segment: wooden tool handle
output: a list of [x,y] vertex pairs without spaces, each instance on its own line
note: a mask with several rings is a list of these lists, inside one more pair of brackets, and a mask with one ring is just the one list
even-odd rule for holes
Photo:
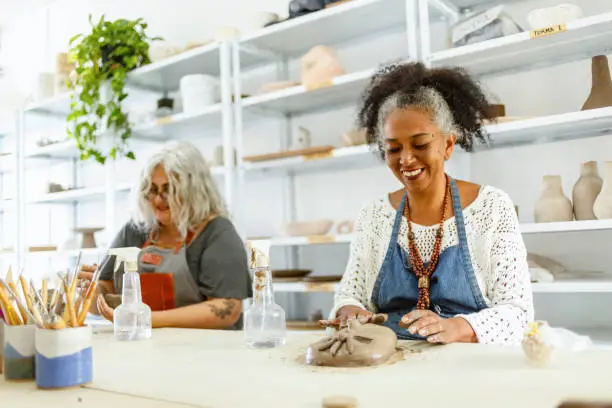
[[74,306],[74,302],[73,295],[70,290],[70,288],[64,281],[63,283],[65,292],[66,300],[66,311],[68,315],[67,321],[68,325],[73,327],[77,327],[78,323],[76,314]]
[[5,317],[6,321],[9,325],[17,325],[21,324],[21,320],[12,305],[12,303],[9,299],[9,297],[5,291],[4,288],[0,287],[0,304],[2,307],[3,313]]
[[80,313],[78,319],[78,326],[84,325],[85,320],[90,307],[93,301],[93,299],[96,295],[98,282],[93,282],[90,287],[91,289],[84,300],[82,308],[80,309]]
[[[17,303],[18,308],[23,322],[26,323],[28,322],[28,315],[26,309],[25,311],[21,305],[22,304]],[[13,281],[9,281],[11,282],[7,282],[9,286],[16,296],[19,292],[16,285]]]

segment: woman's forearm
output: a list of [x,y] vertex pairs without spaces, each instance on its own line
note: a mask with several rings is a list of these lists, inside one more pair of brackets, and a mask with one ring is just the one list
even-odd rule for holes
[[242,312],[242,303],[240,299],[231,299],[219,298],[192,305],[164,311],[156,311],[152,313],[152,328],[173,327],[207,329],[222,329],[229,328],[237,322]]

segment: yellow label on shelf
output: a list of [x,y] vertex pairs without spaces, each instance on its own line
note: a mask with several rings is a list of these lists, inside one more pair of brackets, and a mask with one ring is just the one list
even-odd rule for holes
[[306,237],[309,244],[320,244],[333,243],[336,241],[336,237],[332,235],[314,235]]
[[166,125],[172,123],[173,119],[172,116],[168,116],[160,118],[159,117],[156,121],[156,124],[161,126],[162,125]]
[[310,91],[323,88],[332,86],[334,81],[330,79],[330,80],[314,83],[305,84],[307,91]]
[[302,156],[304,160],[308,161],[310,160],[314,160],[327,159],[332,157],[333,155],[333,149],[328,151],[306,154]]
[[566,24],[558,24],[552,26],[538,29],[530,30],[530,38],[533,39],[551,35],[566,31],[567,29]]

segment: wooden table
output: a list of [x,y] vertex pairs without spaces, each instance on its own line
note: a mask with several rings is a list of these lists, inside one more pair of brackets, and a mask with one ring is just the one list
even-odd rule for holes
[[[612,388],[608,374],[612,365],[612,351],[597,349],[560,357],[556,364],[546,368],[535,368],[529,365],[520,348],[466,344],[435,346],[413,342],[402,342],[404,360],[392,365],[373,368],[345,369],[305,366],[300,358],[309,343],[322,336],[322,332],[289,332],[285,347],[271,350],[251,350],[245,346],[242,332],[177,329],[156,329],[151,340],[140,342],[116,342],[108,330],[94,335],[94,382],[85,389],[61,391],[36,391],[33,384],[8,385],[0,381],[0,399],[18,402],[37,406],[43,395],[64,407],[106,406],[117,403],[116,407],[138,402],[138,406],[166,406],[231,407],[268,408],[275,407],[310,408],[321,407],[322,398],[331,395],[346,395],[356,397],[360,407],[410,406],[414,404],[431,407],[555,407],[565,399],[612,400]],[[74,402],[82,397],[83,403]]]

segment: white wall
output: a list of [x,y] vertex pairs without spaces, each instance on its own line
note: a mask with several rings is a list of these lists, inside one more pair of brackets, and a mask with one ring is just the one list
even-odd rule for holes
[[[108,17],[143,17],[150,23],[150,34],[164,36],[170,43],[178,45],[209,38],[220,25],[236,25],[247,32],[249,12],[258,8],[286,14],[287,0],[263,0],[247,2],[241,0],[208,2],[184,0],[170,3],[157,0],[103,1],[58,1],[50,10],[49,42],[45,42],[45,11],[40,12],[7,28],[1,57],[22,96],[27,95],[36,71],[53,68],[54,53],[66,50],[66,41],[73,34],[87,29],[87,15],[106,13]],[[533,204],[537,200],[542,175],[550,173],[562,174],[566,195],[577,178],[580,162],[588,160],[611,160],[612,139],[603,136],[585,140],[493,150],[455,158],[453,173],[476,182],[490,184],[507,191],[520,209],[521,222],[532,221]],[[541,70],[491,78],[481,78],[493,97],[506,105],[508,116],[535,116],[579,110],[590,89],[590,69],[588,59]],[[296,177],[297,220],[328,218],[335,220],[352,219],[363,204],[398,187],[398,183],[382,164],[376,167]],[[249,181],[245,204],[249,209],[246,228],[248,235],[268,235],[276,233],[285,216],[280,198],[284,191],[282,179]],[[405,35],[400,33],[371,38],[362,43],[350,44],[337,48],[341,59],[348,72],[376,66],[382,62],[406,56]],[[314,143],[340,145],[340,135],[354,124],[355,106],[347,106],[333,111],[290,118],[292,130],[303,124],[312,132]],[[28,211],[28,243],[61,242],[70,237],[65,226],[73,209],[56,207]],[[285,134],[283,122],[274,119],[263,118],[245,125],[245,147],[247,155],[277,151]],[[313,268],[316,274],[341,273],[344,268],[348,245],[304,248],[299,250],[300,266]],[[527,30],[526,13],[532,8],[557,4],[556,0],[532,0],[509,6],[507,11]],[[87,225],[103,223],[104,202],[83,204],[78,208],[79,222]],[[66,165],[31,173],[29,186],[52,179],[66,179],[69,173]],[[279,294],[286,306],[296,314],[307,315],[314,298],[301,295],[297,297]],[[250,93],[275,75],[273,70],[262,70],[247,77],[243,88]],[[103,174],[97,166],[85,165],[81,175],[88,186],[103,183]],[[587,16],[612,9],[607,2],[589,0],[579,2]],[[198,143],[208,157],[220,140],[184,135]],[[559,302],[548,298],[537,301],[543,316],[551,316],[557,322],[560,316],[549,314]],[[127,180],[134,178],[134,163],[118,165],[118,177]],[[431,33],[434,46],[446,43],[446,34],[439,26]],[[274,249],[273,254],[279,268],[286,265],[285,251]],[[122,219],[127,219],[126,202],[122,197],[116,207]],[[291,77],[297,76],[297,60],[291,63]],[[317,301],[330,302],[330,295],[317,295]],[[560,248],[559,252],[567,254],[571,248]],[[139,158],[146,158],[146,151],[139,152]],[[570,321],[574,326],[580,323],[577,318]]]

